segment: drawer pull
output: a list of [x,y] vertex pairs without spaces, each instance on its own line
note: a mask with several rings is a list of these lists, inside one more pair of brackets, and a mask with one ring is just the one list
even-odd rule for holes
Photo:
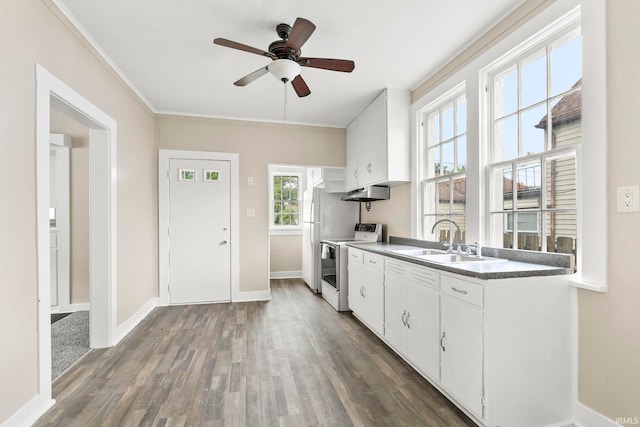
[[403,325],[407,326],[407,324],[405,318],[405,317],[407,314],[406,310],[404,310],[402,317],[402,321]]
[[458,289],[455,287],[451,287],[451,289],[455,292],[466,295],[467,294],[469,293],[465,290]]
[[369,263],[373,264],[377,264],[377,262],[370,259],[369,262]]
[[406,318],[406,323],[405,321],[407,328],[411,329],[409,328],[411,328],[409,321],[410,317],[410,312],[408,312]]
[[444,340],[446,336],[445,332],[443,330],[440,340],[440,345],[443,352],[447,351],[446,350],[444,344]]

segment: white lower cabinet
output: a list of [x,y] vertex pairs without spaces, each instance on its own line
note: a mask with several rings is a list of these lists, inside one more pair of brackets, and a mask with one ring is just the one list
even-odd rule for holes
[[441,301],[441,329],[440,338],[441,360],[441,374],[440,381],[443,387],[448,391],[477,416],[483,418],[483,334],[482,330],[483,320],[482,310],[447,295],[443,295]]
[[384,335],[384,257],[371,253],[349,248],[349,261],[348,270],[349,296],[348,294],[349,307],[359,319],[380,336]]
[[438,273],[427,268],[396,260],[388,259],[385,262],[385,338],[390,345],[409,360],[423,373],[436,380],[439,380],[439,294],[438,290],[439,278]]
[[546,425],[570,425],[572,420],[572,311],[573,291],[566,285],[566,276],[553,276],[482,280],[439,270],[349,247],[349,304],[355,315],[466,413],[480,425],[494,427],[504,426],[535,427]]

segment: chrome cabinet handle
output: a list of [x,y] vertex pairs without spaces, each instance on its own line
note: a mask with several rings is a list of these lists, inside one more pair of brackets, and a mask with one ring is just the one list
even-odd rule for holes
[[372,260],[369,260],[369,263],[374,264],[374,265],[378,263],[377,262]]
[[407,310],[403,311],[402,320],[403,325],[405,325],[406,327],[407,324],[405,319],[406,313],[407,315],[406,311]]
[[452,287],[451,289],[456,292],[459,293],[463,294],[465,295],[469,293],[465,290],[461,290],[456,288],[457,287]]
[[440,345],[443,352],[447,351],[446,350],[444,344],[444,340],[446,336],[445,332],[443,330],[440,340]]
[[367,168],[367,172],[371,173],[372,169],[372,163],[368,163]]
[[406,322],[405,320],[407,328],[411,328],[409,321],[410,317],[410,312],[407,313]]

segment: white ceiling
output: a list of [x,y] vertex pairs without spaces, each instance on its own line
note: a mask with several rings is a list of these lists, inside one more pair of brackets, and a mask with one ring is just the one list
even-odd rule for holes
[[396,1],[334,0],[313,1],[291,0],[108,0],[56,0],[88,34],[145,99],[153,110],[159,113],[174,113],[280,122],[284,119],[284,85],[269,74],[244,87],[235,87],[232,82],[271,62],[269,58],[212,44],[214,38],[221,37],[266,50],[271,42],[279,39],[274,28],[280,21],[292,25],[297,17],[305,17],[318,27],[302,49],[302,56],[355,60],[355,70],[350,74],[303,67],[301,72],[312,94],[300,99],[287,84],[286,122],[345,127],[384,87],[412,89],[525,0],[400,0]]

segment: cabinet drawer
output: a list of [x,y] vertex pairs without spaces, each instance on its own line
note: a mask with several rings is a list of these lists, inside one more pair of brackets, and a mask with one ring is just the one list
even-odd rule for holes
[[376,254],[369,252],[364,252],[364,265],[377,271],[384,272],[384,256]]
[[482,307],[483,303],[483,290],[481,285],[470,282],[446,275],[441,275],[441,290],[443,294],[446,294],[479,307]]
[[349,258],[348,259],[348,263],[362,264],[363,262],[364,252],[360,250],[352,248],[349,248],[348,251]]

